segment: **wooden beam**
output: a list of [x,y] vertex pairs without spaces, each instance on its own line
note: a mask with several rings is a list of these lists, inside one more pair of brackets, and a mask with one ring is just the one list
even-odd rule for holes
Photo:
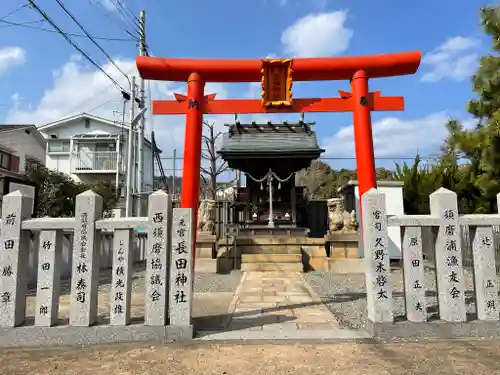
[[[210,100],[207,96],[202,106],[204,114],[232,114],[236,113],[243,114],[274,113],[326,112],[352,112],[354,108],[353,99],[349,93],[345,92],[341,92],[341,98],[327,98],[293,99],[291,107],[271,108],[264,107],[260,99],[244,99]],[[368,102],[372,111],[397,111],[404,110],[404,97],[399,96],[395,97],[382,97],[378,91],[369,95]],[[187,110],[187,102],[174,100],[157,100],[153,102],[153,114],[158,115],[172,115],[185,114]]]
[[[358,70],[364,70],[370,78],[390,77],[415,73],[419,66],[422,54],[418,51],[374,55],[368,56],[308,58],[294,58],[292,61],[293,81],[346,80],[350,80]],[[158,80],[186,82],[191,72],[197,72],[205,82],[261,82],[262,59],[201,59],[167,58],[140,56],[135,59],[138,69],[142,78],[150,80]]]

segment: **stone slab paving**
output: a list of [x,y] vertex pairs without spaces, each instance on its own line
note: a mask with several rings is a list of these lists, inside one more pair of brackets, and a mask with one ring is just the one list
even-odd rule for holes
[[[299,336],[299,331],[321,330],[325,331],[336,330],[340,328],[336,318],[310,290],[300,273],[288,272],[249,272],[244,274],[239,286],[236,291],[231,306],[231,320],[227,331],[262,331],[270,333],[277,331],[285,331],[289,335],[295,333]],[[250,336],[255,337],[256,333]]]

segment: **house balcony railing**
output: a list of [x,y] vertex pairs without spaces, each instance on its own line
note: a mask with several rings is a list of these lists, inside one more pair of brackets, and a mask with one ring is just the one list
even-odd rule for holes
[[114,173],[118,172],[123,173],[124,169],[121,161],[119,161],[119,154],[115,151],[98,151],[94,152],[86,151],[80,151],[72,155],[71,166],[72,164],[72,173],[78,174],[81,173]]

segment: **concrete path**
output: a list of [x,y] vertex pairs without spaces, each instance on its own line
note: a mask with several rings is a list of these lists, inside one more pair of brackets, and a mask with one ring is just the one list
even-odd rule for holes
[[313,338],[322,340],[333,339],[356,339],[370,337],[360,332],[341,329],[335,317],[323,304],[307,284],[300,273],[290,272],[249,272],[244,274],[233,298],[230,308],[230,320],[228,328],[225,332],[202,335],[199,339],[206,340],[232,340],[243,339],[247,340],[274,339],[304,339]]

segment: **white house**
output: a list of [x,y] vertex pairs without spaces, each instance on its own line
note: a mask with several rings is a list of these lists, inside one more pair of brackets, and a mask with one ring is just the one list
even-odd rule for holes
[[35,125],[0,125],[0,208],[3,195],[18,189],[29,195],[34,196],[34,188],[27,185],[23,178],[27,166],[31,164],[45,164],[45,157],[46,143],[44,138],[38,131]]
[[24,174],[27,165],[34,163],[45,165],[45,157],[46,143],[44,137],[40,134],[35,125],[0,125],[0,168],[2,173],[10,175],[20,175]]
[[[113,181],[119,187],[122,197],[125,193],[125,181],[127,170],[128,133],[129,127],[116,122],[85,113],[69,117],[38,127],[38,129],[47,141],[45,164],[47,168],[68,174],[77,182],[90,183],[105,180]],[[142,186],[140,192],[153,191],[153,155],[151,142],[146,139],[144,143]]]

